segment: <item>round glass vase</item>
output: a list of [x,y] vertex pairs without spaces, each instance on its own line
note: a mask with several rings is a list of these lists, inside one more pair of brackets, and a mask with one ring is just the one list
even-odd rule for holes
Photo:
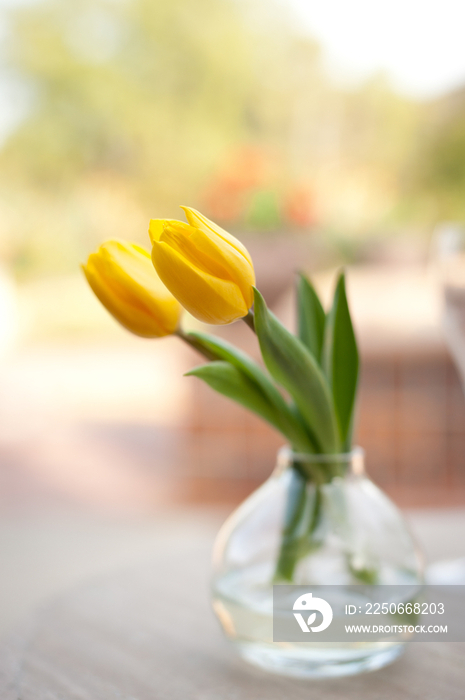
[[271,672],[300,677],[320,677],[348,675],[379,668],[393,661],[403,650],[406,639],[394,638],[387,642],[307,642],[291,643],[273,642],[273,584],[322,585],[388,584],[421,586],[422,580],[422,560],[401,513],[392,502],[364,473],[364,450],[356,447],[351,453],[336,455],[299,455],[283,447],[278,454],[277,466],[268,480],[246,500],[226,521],[219,532],[214,546],[212,592],[213,607],[225,634],[244,659]]

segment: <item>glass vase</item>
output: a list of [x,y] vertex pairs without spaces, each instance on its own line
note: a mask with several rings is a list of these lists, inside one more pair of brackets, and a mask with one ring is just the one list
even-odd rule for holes
[[379,668],[394,660],[403,651],[405,640],[395,639],[388,642],[340,642],[283,643],[273,642],[273,584],[323,585],[336,584],[352,587],[357,584],[420,585],[422,581],[422,565],[421,558],[401,513],[392,502],[365,474],[363,449],[355,448],[350,454],[332,455],[299,455],[284,447],[278,454],[277,466],[269,479],[244,502],[226,521],[217,536],[214,548],[212,591],[213,607],[225,634],[243,658],[271,672],[302,677],[318,677],[348,675]]

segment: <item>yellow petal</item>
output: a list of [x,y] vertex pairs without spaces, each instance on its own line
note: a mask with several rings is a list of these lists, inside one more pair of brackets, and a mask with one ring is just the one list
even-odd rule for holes
[[211,233],[215,234],[231,245],[246,259],[249,264],[253,267],[253,263],[250,255],[244,245],[237,239],[226,231],[193,208],[181,206],[186,216],[188,223],[207,233]]
[[109,312],[124,326],[129,330],[144,337],[159,337],[173,333],[177,328],[181,311],[179,304],[164,286],[158,277],[151,263],[150,254],[139,246],[119,241],[110,241],[101,246],[97,253],[90,255],[87,265],[82,267],[90,285],[96,295]]
[[206,272],[191,264],[167,243],[161,241],[154,244],[152,252],[152,260],[160,278],[185,309],[198,319],[206,323],[219,325],[227,324],[246,315],[248,310],[239,287],[233,281],[220,279]]
[[149,225],[149,236],[152,244],[157,241],[158,241],[163,232],[167,225],[172,224],[180,224],[185,226],[186,224],[183,222],[175,220],[155,219],[151,219]]
[[225,279],[230,279],[236,283],[242,292],[247,308],[251,307],[253,303],[253,287],[255,283],[254,267],[233,247],[217,236],[211,234],[197,229],[190,239],[191,245],[195,247],[203,260],[213,260],[225,270],[226,275]]
[[171,298],[171,295],[154,271],[151,262],[151,256],[149,252],[140,246],[122,241],[112,240],[102,245],[100,251],[101,257],[108,262],[108,270],[112,277],[122,282],[125,287],[134,291],[134,298],[150,303],[154,300],[162,300]]
[[236,283],[242,292],[247,308],[251,308],[253,301],[253,287],[255,283],[255,276],[253,266],[229,243],[210,231],[206,232],[195,227],[184,224],[178,225],[178,222],[171,222],[165,228],[159,240],[167,243],[176,250],[191,263],[200,269],[221,279],[230,280]]
[[205,235],[197,229],[185,223],[183,226],[170,225],[165,228],[159,242],[164,242],[179,253],[188,263],[199,268],[206,273],[211,274],[221,279],[232,279],[225,266],[221,264],[221,260],[218,255],[207,255],[201,246],[196,245],[196,234]]
[[118,292],[117,288],[111,286],[108,282],[97,269],[98,265],[93,265],[90,259],[88,265],[82,267],[90,286],[97,297],[110,313],[126,328],[132,332],[143,337],[147,337],[162,336],[167,334],[165,330],[153,322],[151,315],[142,309],[138,309],[129,299],[124,299]]

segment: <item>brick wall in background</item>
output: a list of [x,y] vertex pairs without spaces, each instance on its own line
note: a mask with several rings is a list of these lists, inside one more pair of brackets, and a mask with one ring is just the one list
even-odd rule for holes
[[[465,504],[465,400],[456,370],[445,349],[435,346],[417,353],[399,350],[367,355],[363,357],[356,442],[365,448],[367,470],[372,479],[402,506],[440,506]],[[277,450],[283,441],[272,429],[240,408],[197,382],[193,388],[193,411],[187,431],[189,463],[183,471],[201,498],[216,500],[234,500],[245,495],[267,478],[274,466]]]
[[365,358],[362,372],[357,441],[366,448],[368,470],[373,479],[404,505],[449,505],[465,503],[465,400],[457,371],[446,350],[436,348],[420,353],[399,352]]

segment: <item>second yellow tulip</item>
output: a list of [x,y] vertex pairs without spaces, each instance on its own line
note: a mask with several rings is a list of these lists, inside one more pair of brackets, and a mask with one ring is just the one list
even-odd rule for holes
[[137,245],[123,241],[111,240],[101,245],[97,251],[89,256],[87,263],[82,267],[90,286],[97,297],[112,315],[125,327],[134,334],[148,338],[160,337],[172,334],[177,330],[182,310],[179,304],[158,278],[151,262],[150,255],[146,250]]

